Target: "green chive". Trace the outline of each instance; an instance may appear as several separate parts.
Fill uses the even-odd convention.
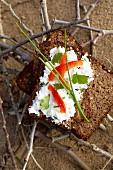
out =
[[[75,103],[80,114],[83,118],[85,120],[89,123],[89,121],[83,112],[79,103],[76,98],[75,93],[74,95],[74,90],[72,84],[71,77],[69,72],[68,63],[68,59],[66,54],[66,62],[68,73],[68,75],[70,83],[71,89],[71,93],[73,97],[73,99]],[[65,35],[64,33],[65,41],[64,39],[65,43],[64,41],[65,47],[65,53],[66,51],[66,28],[65,31]]]

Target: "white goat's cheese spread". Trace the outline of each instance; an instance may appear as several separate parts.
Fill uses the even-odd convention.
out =
[[[29,107],[29,113],[33,113],[37,115],[38,116],[40,116],[40,111],[42,111],[46,118],[51,118],[52,121],[57,124],[63,123],[63,121],[67,121],[72,117],[74,117],[75,112],[76,114],[75,104],[73,100],[71,99],[69,95],[64,88],[58,89],[57,91],[64,103],[66,108],[66,112],[65,113],[61,113],[60,110],[60,108],[55,101],[53,97],[53,94],[48,89],[48,84],[52,84],[50,85],[55,86],[53,85],[60,82],[55,78],[53,81],[49,81],[48,79],[48,75],[49,75],[51,71],[45,66],[44,72],[43,76],[40,77],[40,82],[42,85],[39,91],[37,93],[36,91],[36,96],[34,100],[33,101],[32,106]],[[84,60],[83,64],[80,66],[76,66],[70,69],[69,70],[70,77],[71,77],[75,74],[80,75],[87,76],[87,83],[81,84],[83,83],[73,83],[72,81],[72,84],[74,91],[76,97],[79,102],[82,99],[83,95],[83,89],[87,89],[90,82],[94,80],[93,75],[93,71],[91,68],[91,64],[88,58],[88,53],[86,53],[82,56],[81,60]],[[50,50],[50,57],[49,55],[51,62],[55,54],[60,53],[64,54],[65,50],[65,48],[63,47],[56,47]],[[77,60],[77,56],[74,51],[75,50],[71,50],[66,52],[68,62],[75,61]],[[41,102],[46,96],[49,96],[49,103],[47,108],[41,110]],[[66,71],[64,77],[64,78],[68,83],[69,81],[68,71]],[[54,66],[55,67],[59,66],[60,65],[59,63],[55,63]],[[50,66],[48,62],[45,63],[49,65],[47,66]]]

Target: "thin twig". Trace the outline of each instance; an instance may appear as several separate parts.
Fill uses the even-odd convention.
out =
[[[20,125],[21,123],[23,118],[27,108],[27,104],[25,104],[25,105],[20,116]]]
[[[0,33],[3,34],[4,34],[3,27],[2,19],[2,15],[0,11]],[[1,9],[1,5],[0,7]],[[5,40],[4,39],[4,41],[5,41]]]
[[[90,40],[87,42],[81,45],[83,47],[87,46],[87,45],[91,44],[95,45],[98,39],[104,36],[109,34],[113,34],[113,30],[99,30],[101,31],[97,34],[96,35],[92,40]],[[90,28],[94,31],[92,28],[92,27],[87,28],[90,30]],[[85,27],[87,27],[86,25]]]
[[[34,119],[34,122],[32,130],[30,137],[30,144],[28,153],[26,159],[25,158],[25,163],[23,167],[23,170],[25,170],[29,160],[31,154],[33,150],[33,143],[35,131],[37,124],[37,123]]]
[[[91,12],[91,10],[93,10],[92,8],[90,8],[87,10],[85,6],[83,6],[83,7],[85,14],[87,14],[88,17],[88,13],[90,11]],[[93,39],[92,30],[90,30],[90,33],[91,33],[91,38],[90,38],[91,40]],[[87,24],[90,27],[90,21],[89,20],[87,20]],[[95,7],[95,5],[97,5],[96,3],[95,5],[93,4],[94,6],[93,7]],[[90,10],[90,9],[92,9]]]
[[[42,36],[51,33],[49,32],[53,32],[61,29],[68,28],[69,27],[78,25],[79,26],[78,24],[82,23],[87,21],[87,19],[85,20],[81,20],[76,22],[75,20],[75,22],[71,22],[67,24],[61,25],[55,28],[53,28],[44,32],[41,32],[41,33],[30,36],[30,39],[33,40],[34,39]],[[29,41],[30,40],[26,39],[22,41],[17,44],[18,45],[13,46],[10,48],[0,53],[0,57],[3,56],[8,53],[15,50],[17,48],[23,45],[24,44],[28,43]],[[103,30],[99,29],[94,29],[93,27],[94,31],[100,32]],[[86,27],[85,29],[87,29]]]
[[[42,22],[42,31],[46,31],[45,25],[44,22],[44,18],[42,10],[41,3],[40,4],[40,14]]]
[[[0,34],[0,39],[6,39],[14,43],[15,44],[17,44],[17,42],[10,37],[6,35],[2,34]],[[21,46],[22,49],[27,51],[31,53],[32,54],[35,52],[29,48],[25,46]]]
[[[15,169],[15,170],[19,170],[18,169],[15,159],[11,146],[11,145],[8,132],[6,125],[6,123],[4,114],[2,106],[2,102],[3,104],[1,97],[0,98],[0,110],[2,117],[2,124],[6,138],[7,143],[8,147],[8,149],[12,162]]]
[[[82,44],[81,46],[84,47],[90,44],[95,45],[98,39],[102,37],[104,35],[101,31],[100,33],[96,34],[96,36],[92,39]],[[111,31],[112,31],[112,30],[111,29]]]
[[[20,120],[19,118],[19,123],[16,128],[17,130],[21,124],[22,120],[26,110],[27,106],[27,103],[21,111]]]
[[[33,60],[32,59],[32,57],[23,52],[19,49],[15,49],[14,53],[15,51],[15,54],[19,54],[17,55],[21,56],[22,60],[29,61]],[[0,47],[4,49],[8,49],[13,47],[12,46],[4,42],[0,41]]]
[[[93,47],[92,43],[90,43],[90,54],[93,55],[94,49],[94,45]],[[90,30],[90,40],[93,40],[93,32],[94,31]],[[83,7],[85,14],[86,14],[88,10],[87,10],[85,6],[83,6]],[[90,21],[88,19],[87,24],[90,28]]]
[[[102,170],[106,170],[105,169],[109,163],[110,163],[113,158],[113,155],[107,162],[102,169]]]
[[[17,5],[23,4],[32,0],[21,0],[16,3],[14,4],[13,2],[12,6],[13,10]],[[4,9],[1,13],[3,14],[11,9],[9,9],[8,7],[8,9]]]
[[[42,23],[42,32],[46,31],[47,30],[45,26],[44,16],[42,8],[42,4],[40,0],[40,15]],[[42,42],[46,40],[46,39],[47,38],[45,34],[43,37],[42,35],[42,41],[41,39]]]
[[[55,142],[62,139],[67,138],[70,136],[70,132],[68,133],[67,133],[57,137],[52,137],[52,142]]]
[[[24,139],[24,141],[27,147],[28,150],[29,148],[28,143],[25,136],[24,131],[22,126],[19,127],[21,127],[21,131]],[[39,164],[32,153],[31,152],[31,156],[33,160],[37,166],[38,167],[42,170],[44,169],[39,165]]]
[[[24,23],[23,24],[21,20],[14,11],[11,4],[7,3],[5,0],[1,0],[2,3],[6,5],[9,9],[12,15],[22,27],[30,36],[33,35],[32,29],[31,31]],[[35,43],[38,44],[38,43],[35,39]]]
[[[61,24],[62,25],[71,23],[69,21],[65,21],[59,20],[55,18],[51,21],[50,22],[51,25],[56,24]]]
[[[46,30],[52,29],[51,28],[51,26],[49,22],[49,18],[47,10],[47,7],[46,0],[40,0],[41,7],[43,19],[44,19],[44,23],[43,23],[45,26]]]
[[[110,114],[107,114],[107,119],[111,122],[113,123],[113,117],[110,116]]]
[[[89,7],[87,11],[87,12],[83,18],[84,19],[86,19],[88,16],[89,18],[89,16],[96,6],[98,5],[99,1],[100,0],[95,0],[95,2],[89,6]],[[80,28],[75,28],[75,29],[72,33],[72,35],[76,35],[74,34],[77,33],[79,29]]]
[[[11,89],[11,85],[9,81],[7,76],[8,74],[5,66],[3,62],[2,63],[2,69],[5,82],[7,86],[8,91],[12,104],[15,111],[16,117],[17,115],[18,124],[20,124],[20,121],[18,109],[15,103]]]
[[[85,29],[94,31],[99,33],[98,37],[99,35],[100,37],[106,35],[113,34],[113,30],[108,30],[100,29],[92,27],[91,27],[84,25],[80,24],[76,24],[75,27],[79,27]],[[61,27],[63,25],[67,25],[71,23],[67,21],[64,21],[55,19],[49,22],[52,24],[53,22],[57,24],[61,24]],[[87,20],[86,21],[87,23]],[[78,20],[78,22],[79,22],[79,21]],[[64,26],[64,28],[65,28],[65,27]],[[90,39],[90,41],[91,41],[91,40]]]
[[[28,2],[30,2],[30,0],[21,0],[16,3],[18,4],[22,4]]]
[[[8,74],[12,74],[18,76],[19,75],[19,71],[18,71],[15,69],[13,69],[7,68],[7,72]],[[0,73],[2,73],[2,66],[0,66]]]
[[[98,39],[106,35],[113,34],[113,30],[105,30],[99,29],[92,27],[80,24],[77,24],[76,27],[80,27],[81,28],[90,30],[91,34],[91,40],[88,41],[82,44],[81,46],[84,47],[90,44],[95,45]],[[60,25],[65,24],[69,24],[69,22],[68,21],[64,21],[55,19],[49,23],[53,24],[51,23],[62,24]],[[93,31],[98,32],[98,34],[93,38],[92,30]],[[112,65],[110,61],[108,61],[111,65]],[[92,52],[93,54],[93,50],[92,48]],[[88,21],[89,20],[85,21],[88,22]],[[107,57],[106,59],[108,60]]]
[[[102,156],[103,156],[109,159],[112,158],[111,160],[113,161],[113,155],[110,154],[110,153],[103,150],[99,148],[94,144],[92,144],[88,142],[81,139],[78,139],[74,134],[73,137],[78,143],[78,144],[82,145],[95,152]]]
[[[35,135],[36,136],[40,138],[48,143],[53,146],[57,149],[59,149],[70,155],[78,164],[83,170],[90,170],[90,168],[77,156],[74,152],[71,147],[69,147],[59,144],[61,143],[55,142],[53,144],[52,139],[53,138],[45,136],[44,134],[39,131],[37,131]]]
[[[108,130],[107,129],[104,124],[100,123],[99,128],[104,131]]]
[[[75,0],[76,5],[75,3],[76,13],[76,19],[77,21],[80,20],[80,4],[79,0]]]

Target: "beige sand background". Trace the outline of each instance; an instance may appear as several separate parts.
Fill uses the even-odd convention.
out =
[[[52,147],[39,139],[35,139],[34,144],[34,149],[33,153],[36,159],[44,170],[80,170],[75,161],[66,154]],[[20,0],[7,0],[7,2],[11,3],[13,8],[16,13],[20,18],[33,32],[35,34],[41,31],[40,6],[39,0],[29,0],[26,2],[20,3],[19,4]],[[92,12],[90,16],[91,20],[91,26],[102,29],[113,29],[113,0],[100,0],[100,2],[93,12]],[[55,18],[62,20],[69,21],[75,21],[75,0],[47,0],[47,4],[49,16],[50,21]],[[107,162],[107,159],[102,157],[95,153],[89,150],[82,146],[79,146],[74,140],[66,139],[60,142],[66,145],[72,147],[76,154],[78,154],[81,159],[87,163],[92,170],[101,170]],[[113,69],[113,35],[108,35],[103,37],[97,41],[94,51],[93,55],[97,58],[103,63],[104,63],[107,68]],[[113,154],[113,125],[105,120],[103,121],[107,128],[107,131],[105,132],[99,129],[95,131],[88,141],[94,143],[99,147]],[[24,39],[24,38],[19,32],[15,24],[17,22],[7,9],[0,1],[1,5],[2,25],[4,34],[9,36],[17,41]],[[12,146],[16,148],[19,146],[18,140],[14,140],[14,135],[16,123],[15,117],[11,116],[7,118],[7,123],[12,142]],[[90,32],[86,30],[80,29],[75,37],[81,45],[82,44],[90,39]],[[13,58],[9,58],[6,63],[7,67],[15,68],[20,71],[23,67],[22,65],[17,63]],[[5,139],[4,134],[1,127],[0,134],[1,138],[0,143],[0,158],[5,152]],[[0,90],[2,94],[3,100],[8,101],[7,91],[4,82],[0,81]],[[31,158],[28,164],[28,170],[39,170]],[[94,3],[94,0],[80,0],[80,3],[88,8],[90,4]],[[22,159],[25,152],[25,145],[23,142],[23,146],[18,150],[18,156]],[[106,170],[113,170],[113,164],[109,162],[109,164],[106,168]],[[81,9],[81,17],[83,17],[84,13],[83,9]],[[70,29],[71,32],[74,29]],[[55,134],[52,131],[51,134]],[[113,116],[113,113],[110,114]]]

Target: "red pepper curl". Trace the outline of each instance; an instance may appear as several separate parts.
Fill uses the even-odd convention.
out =
[[[60,108],[60,112],[62,113],[66,113],[66,108],[65,104],[57,91],[50,83],[48,86],[48,90],[51,91],[51,92],[53,96],[54,100]]]

